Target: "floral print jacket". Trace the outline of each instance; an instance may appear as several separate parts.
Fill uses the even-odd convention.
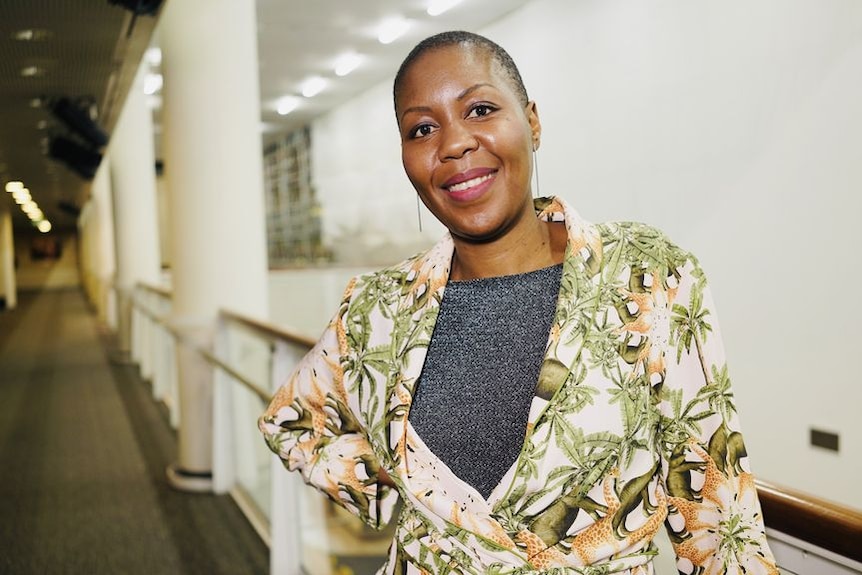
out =
[[[455,475],[427,447],[408,422],[408,414],[448,277],[454,243],[448,236],[429,251],[390,268],[351,280],[339,309],[323,336],[277,393],[258,424],[272,450],[309,483],[374,527],[389,522],[398,496],[404,502],[383,574],[653,574],[654,536],[665,522],[683,574],[778,573],[766,542],[760,508],[737,418],[733,394],[706,280],[695,258],[673,244],[658,230],[636,223],[589,224],[559,198],[536,199],[537,216],[546,221],[566,222],[568,241],[557,307],[520,455],[487,500]],[[396,490],[377,482],[381,467],[393,478]]]

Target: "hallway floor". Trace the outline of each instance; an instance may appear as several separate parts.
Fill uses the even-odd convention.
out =
[[[159,405],[151,398],[149,385],[141,381],[136,367],[112,364],[108,359],[113,340],[104,333],[79,290],[20,293],[17,310],[0,312],[0,574],[55,573],[120,574],[248,574],[268,572],[268,551],[229,496],[187,494],[172,490],[165,480],[165,468],[175,457],[176,437]]]

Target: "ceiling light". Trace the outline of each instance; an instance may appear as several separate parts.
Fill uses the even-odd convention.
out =
[[[293,111],[298,107],[300,103],[300,99],[295,96],[286,96],[278,100],[276,107],[277,113],[280,115],[287,115]]]
[[[302,95],[307,98],[311,98],[323,90],[326,85],[326,81],[323,77],[315,76],[308,79],[302,84],[301,91]]]
[[[28,202],[32,199],[30,193],[26,189],[21,191],[17,191],[12,194],[14,200],[18,205],[24,204]]]
[[[41,75],[42,71],[39,67],[35,66],[28,66],[20,69],[20,75],[24,77],[33,77],[39,75]]]
[[[151,66],[156,67],[160,66],[162,59],[162,50],[158,47],[151,47],[146,51],[145,56],[146,60]]]
[[[449,10],[461,2],[461,0],[431,0],[426,12],[431,16],[437,16]]]
[[[45,233],[49,232],[52,228],[52,227],[51,223],[47,220],[42,220],[37,224],[37,228],[40,232]]]
[[[335,74],[338,76],[346,76],[358,67],[362,59],[360,55],[354,52],[349,52],[341,56],[336,60],[334,68]]]
[[[52,35],[51,30],[34,28],[35,29],[24,29],[16,31],[13,35],[13,38],[20,41],[42,41],[48,39]]]
[[[21,209],[26,213],[28,213],[28,214],[33,211],[39,209],[37,203],[31,200],[23,204]]]
[[[385,44],[391,43],[401,36],[406,32],[410,25],[409,21],[401,17],[395,17],[384,21],[381,25],[378,31],[378,39],[380,43]]]
[[[29,212],[28,211],[28,215],[32,222],[33,221],[39,221],[44,219],[44,215],[42,211],[38,208]]]
[[[5,188],[6,191],[12,193],[25,189],[21,181],[10,181],[6,183]]]
[[[39,108],[43,106],[42,98],[36,97],[38,98],[32,98],[29,103],[30,107],[33,108]]]
[[[144,79],[144,93],[147,95],[152,95],[160,91],[163,85],[163,77],[161,74],[153,73],[147,73]]]
[[[47,128],[49,123],[45,120],[41,120],[37,122],[36,127],[39,130],[43,130]]]

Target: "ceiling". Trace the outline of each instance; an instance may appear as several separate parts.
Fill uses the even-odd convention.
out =
[[[80,208],[88,195],[90,183],[45,154],[49,139],[70,132],[50,111],[50,100],[64,96],[94,105],[98,123],[109,135],[147,46],[157,43],[157,16],[137,16],[105,0],[4,0],[0,6],[0,187],[8,180],[22,180],[56,231],[76,228],[73,206]],[[526,3],[526,0],[465,0],[441,16],[431,17],[425,12],[429,0],[316,0],[257,0],[262,139],[264,143],[310,122],[315,117],[381,81],[391,78],[402,58],[417,41],[433,33],[448,29],[476,30]],[[299,108],[284,117],[276,113],[277,102],[286,95],[300,95],[302,81],[314,74],[326,78],[329,86],[312,98],[300,98]],[[386,46],[376,40],[381,21],[399,14],[411,23],[405,35]],[[347,76],[337,77],[332,70],[336,58],[349,50],[362,55],[360,66]],[[34,230],[27,216],[14,206],[13,223],[16,233]],[[0,189],[0,201],[11,201],[11,196]],[[158,141],[159,108],[154,109]]]

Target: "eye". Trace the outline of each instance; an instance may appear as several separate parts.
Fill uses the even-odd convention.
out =
[[[413,128],[409,131],[407,135],[409,139],[415,139],[427,136],[434,132],[434,128],[432,125],[427,123],[423,123]]]
[[[488,115],[497,110],[497,108],[489,104],[483,103],[478,103],[471,107],[468,117],[483,117]]]

